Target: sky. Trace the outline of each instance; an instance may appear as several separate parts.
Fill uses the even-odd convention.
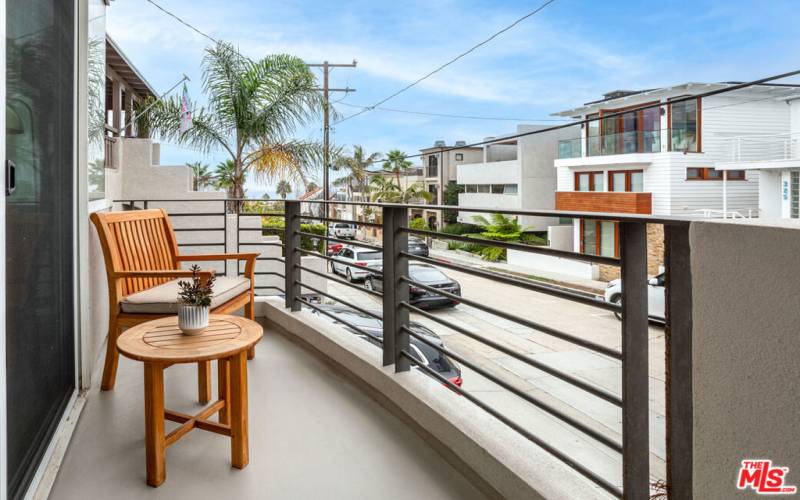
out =
[[[375,110],[333,126],[332,143],[347,148],[360,144],[370,153],[398,149],[412,155],[439,140],[472,142],[514,131],[518,123],[558,124],[551,114],[594,100],[610,90],[651,88],[687,82],[745,81],[800,68],[800,11],[795,0],[719,1],[557,0],[536,15],[423,82],[383,105],[392,109],[512,119],[496,120],[452,119]],[[345,117],[359,110],[348,105],[372,105],[541,5],[543,1],[386,1],[156,0],[159,4],[214,38],[232,42],[242,53],[254,59],[277,53],[290,53],[310,62],[348,63],[357,60],[357,68],[338,68],[331,73],[331,87],[355,87],[355,93],[331,95],[336,111]],[[191,78],[188,89],[193,100],[202,101],[201,59],[209,41],[143,0],[114,0],[107,12],[107,31],[159,94],[173,86],[185,74]],[[208,155],[162,143],[162,165],[180,165],[197,159],[213,166],[226,157],[221,152]],[[322,141],[322,121],[297,130],[297,138]],[[271,187],[248,182],[248,195],[259,195]]]

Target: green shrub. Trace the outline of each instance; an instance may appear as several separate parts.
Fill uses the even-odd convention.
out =
[[[413,218],[409,221],[409,228],[416,230],[430,230],[427,221],[422,217],[417,217]]]
[[[484,247],[480,252],[481,257],[485,260],[492,262],[497,262],[502,260],[506,260],[506,249],[502,248],[494,247],[488,246],[490,247]]]
[[[268,216],[262,218],[262,234],[267,235],[277,235],[284,244],[285,228],[285,222],[282,216]],[[325,254],[325,240],[321,238],[313,238],[306,236],[301,236],[301,248],[305,250],[319,252]],[[300,230],[303,232],[323,236],[325,235],[326,228],[324,224],[317,224],[301,223]]]
[[[522,233],[520,240],[523,243],[530,245],[547,245],[546,232],[544,236],[533,233]]]
[[[457,222],[455,223],[449,224],[443,227],[442,232],[447,234],[462,235],[470,233],[477,233],[482,230],[481,226],[465,223],[461,223]]]

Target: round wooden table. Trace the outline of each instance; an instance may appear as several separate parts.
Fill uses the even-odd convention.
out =
[[[261,339],[263,332],[261,325],[249,319],[233,316],[211,314],[208,329],[198,335],[186,336],[179,330],[176,315],[143,323],[127,330],[118,337],[117,348],[125,357],[144,362],[146,458],[147,468],[147,484],[158,487],[166,478],[165,449],[196,428],[231,437],[231,459],[233,467],[243,469],[248,463],[247,351]],[[194,416],[164,408],[164,369],[173,364],[194,362],[218,360],[219,399]],[[165,436],[165,419],[183,424]],[[218,411],[218,423],[208,419]]]

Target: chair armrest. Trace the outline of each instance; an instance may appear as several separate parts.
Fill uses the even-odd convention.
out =
[[[234,259],[239,260],[254,260],[261,254],[254,252],[252,253],[231,253],[211,254],[183,255],[179,255],[176,257],[177,261],[209,261],[230,260]]]
[[[185,261],[215,261],[235,259],[236,260],[246,260],[244,275],[251,280],[251,286],[253,283],[256,259],[260,254],[256,252],[252,252],[250,253],[230,253],[212,254],[182,255],[177,256],[176,259],[178,262]]]
[[[131,271],[120,271],[113,274],[114,278],[149,278],[190,277],[194,276],[191,270],[133,270]],[[214,270],[202,270],[197,273],[203,278],[208,279],[216,274]]]

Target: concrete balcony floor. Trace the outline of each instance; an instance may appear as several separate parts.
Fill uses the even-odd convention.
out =
[[[257,358],[249,362],[250,465],[243,471],[231,468],[229,438],[196,429],[167,450],[167,480],[158,489],[145,485],[143,372],[141,363],[121,358],[116,388],[113,392],[91,391],[50,495],[52,500],[73,499],[184,498],[363,499],[382,498],[468,499],[484,497],[418,435],[315,355],[279,334],[267,332],[257,349]],[[194,365],[170,366],[165,375],[166,407],[188,413],[197,413],[201,407],[196,402],[196,369]],[[167,433],[178,424],[167,422]]]

